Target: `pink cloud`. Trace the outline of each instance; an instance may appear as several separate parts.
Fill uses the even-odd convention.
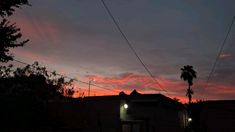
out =
[[[48,56],[43,56],[43,55],[28,51],[24,50],[13,50],[13,52],[16,57],[15,59],[19,58],[23,58],[27,60],[31,60],[32,62],[37,61],[40,63],[41,62],[47,63],[50,64],[54,64],[55,62],[55,60],[54,60]]]
[[[28,17],[21,15],[19,16],[15,16],[12,18],[12,22],[15,22],[17,25],[21,30],[23,34],[24,38],[27,38],[31,40],[31,42],[37,41],[41,42],[41,40],[48,39],[46,40],[52,42],[56,41],[61,38],[62,34],[61,28],[57,25],[57,23],[51,20],[47,19],[36,19],[33,17],[30,18],[28,15]]]
[[[235,86],[233,85],[228,84],[224,83],[213,82],[215,83],[210,83],[206,89],[204,89],[203,94],[204,97],[202,98],[217,99],[234,99],[235,93]]]
[[[95,80],[94,84],[118,91],[123,91],[128,94],[130,94],[132,90],[136,89],[139,92],[143,94],[159,93],[158,90],[161,90],[156,82],[153,81],[152,78],[146,75],[131,73],[127,73],[117,76],[112,76],[110,77],[93,75],[87,76],[86,77],[91,79],[91,78]],[[221,84],[210,84],[208,88],[204,91],[203,92],[202,88],[205,87],[205,83],[203,80],[200,80],[196,81],[192,88],[193,89],[195,93],[193,96],[193,101],[210,99],[226,99],[230,98],[235,95],[235,87],[231,85]],[[162,92],[162,95],[163,94],[171,98],[175,98],[179,99],[181,103],[187,103],[188,99],[185,95],[185,94],[187,87],[187,83],[182,80],[175,80],[162,78],[158,78],[159,83],[169,92],[167,93]],[[92,86],[92,89],[93,93],[96,93],[96,96],[101,95],[116,95],[120,92],[114,92],[107,90],[103,90]],[[85,92],[87,92],[87,86],[83,87],[82,88],[82,89],[86,89]],[[204,97],[201,96],[203,95]]]
[[[157,83],[149,76],[144,75],[140,74],[128,73],[126,73],[119,76],[111,77],[107,77],[92,75],[86,77],[91,79],[93,79],[97,85],[99,85],[114,89],[118,91],[123,91],[128,94],[132,92],[131,91],[135,89],[140,92],[143,93],[157,93],[162,92],[164,93]],[[178,93],[183,93],[184,96],[184,93],[185,87],[183,83],[183,82],[175,80],[169,80],[161,78],[159,79],[158,77],[158,81],[164,88],[164,89],[168,91],[167,97],[168,96],[172,96]]]
[[[222,54],[224,53],[220,54],[219,58],[222,59],[230,58],[232,56],[229,54]]]

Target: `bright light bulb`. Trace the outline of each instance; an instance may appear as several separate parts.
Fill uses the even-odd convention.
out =
[[[127,109],[128,107],[128,105],[126,104],[124,104],[124,108]]]
[[[192,118],[188,118],[188,121],[191,122],[192,120]]]

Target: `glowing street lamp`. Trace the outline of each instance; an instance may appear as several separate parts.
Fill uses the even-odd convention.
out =
[[[124,104],[124,108],[127,109],[128,108],[128,104]]]
[[[189,117],[188,120],[188,122],[192,122],[192,118]]]

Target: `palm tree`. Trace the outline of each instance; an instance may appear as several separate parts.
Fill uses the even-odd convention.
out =
[[[191,88],[192,84],[193,86],[193,79],[197,77],[196,75],[196,71],[192,68],[194,67],[192,66],[186,65],[188,66],[183,66],[185,67],[181,68],[182,73],[181,71],[181,77],[180,75],[181,79],[184,79],[182,80],[187,81],[188,84],[188,88],[186,94],[186,95],[189,99],[189,105],[191,102],[193,93],[194,93],[192,89]]]

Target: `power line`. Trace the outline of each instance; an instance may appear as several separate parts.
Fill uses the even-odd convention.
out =
[[[28,16],[28,18],[30,22],[33,26],[38,34],[45,39],[45,35],[41,35],[41,34],[34,22],[32,21],[29,15],[27,15],[23,10],[23,14],[24,13],[27,18]],[[89,83],[79,80],[73,78],[60,74],[57,73],[57,75],[65,77],[69,79],[72,79],[78,82],[83,83],[88,85],[90,84]],[[119,91],[114,90],[104,87],[93,84],[91,84],[89,85],[93,86],[107,90],[110,90],[114,92],[118,92],[119,94]],[[30,65],[30,64],[24,62],[14,59],[14,61],[21,63],[21,64]],[[46,39],[50,40],[49,39],[48,36]],[[53,72],[47,71],[51,73]]]
[[[216,57],[215,62],[214,62],[211,70],[206,81],[206,83],[202,93],[202,97],[204,94],[205,89],[209,86],[208,85],[210,80],[214,71],[215,71],[216,66],[221,55],[227,40],[230,33],[235,20],[235,16],[234,16],[228,30],[224,40],[223,41],[223,42]]]
[[[151,72],[141,59],[138,55],[134,48],[130,43],[123,31],[121,29],[119,25],[112,14],[108,7],[103,0],[102,1],[102,2],[110,16],[111,16],[115,24],[122,35],[126,41],[129,47],[133,52],[137,58],[143,66],[144,68],[150,76],[158,85],[161,89],[167,93],[167,92],[161,85]],[[30,21],[33,25],[35,28],[36,30],[37,28],[33,22],[31,21]],[[35,31],[39,33],[37,34],[42,34],[37,30]],[[26,15],[26,17],[30,17],[31,16]],[[101,88],[100,86],[95,85],[96,87],[100,87]],[[80,81],[78,79],[78,82],[80,82]],[[83,82],[82,82],[80,83],[83,83],[85,83]],[[105,88],[103,87],[102,87],[103,89]],[[28,19],[31,20],[30,18]],[[45,38],[44,35],[43,37]],[[67,78],[69,78],[68,76]],[[87,84],[89,83],[87,83],[85,82]],[[92,83],[91,85],[93,85]]]
[[[167,93],[167,92],[159,82],[154,76],[148,68],[144,63],[140,57],[137,53],[135,49],[130,42],[125,34],[122,30],[115,18],[112,14],[112,13],[107,5],[104,0],[101,0],[101,1],[107,12],[111,18],[117,29],[121,34],[124,39],[129,47],[132,51],[136,57],[139,61],[141,65],[142,65],[149,75],[158,85],[163,91]]]
[[[57,73],[55,73],[56,75],[70,79],[81,83],[89,85],[89,83],[87,82],[82,81],[68,76]],[[116,90],[115,90],[104,87],[94,84],[90,84],[91,86],[95,86],[95,87],[107,90],[117,93],[120,93]],[[16,59],[12,59],[15,61],[22,64],[26,65],[30,65],[30,64]],[[55,72],[49,71],[47,72],[52,73],[53,73]]]

